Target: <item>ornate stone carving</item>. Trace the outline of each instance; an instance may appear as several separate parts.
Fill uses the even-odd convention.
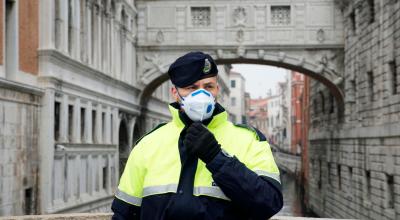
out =
[[[234,26],[246,26],[247,16],[246,9],[240,6],[235,9],[234,8],[233,15],[233,20]]]
[[[153,68],[155,67],[156,68],[161,72],[166,72],[162,65],[162,61],[160,55],[157,53],[153,54],[155,55],[150,56],[146,55],[144,56],[145,60],[151,63]],[[145,69],[144,73],[145,72],[146,72],[150,70],[151,68],[152,67]]]
[[[159,30],[156,35],[156,41],[157,43],[161,43],[164,42],[164,35],[162,31],[160,30]]]
[[[323,29],[320,29],[318,30],[316,36],[317,34],[317,41],[321,43],[323,43],[325,40],[325,33]]]
[[[239,42],[240,43],[244,41],[244,31],[241,29],[237,31],[236,38],[237,42]]]

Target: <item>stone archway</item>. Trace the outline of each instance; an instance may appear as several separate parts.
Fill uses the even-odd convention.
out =
[[[342,81],[343,83],[342,72],[343,67],[342,65],[343,59],[342,55],[343,51],[339,50],[334,50],[298,51],[278,52],[266,52],[263,50],[244,50],[244,52],[236,53],[228,50],[224,51],[218,49],[216,53],[212,51],[203,50],[206,52],[211,54],[215,59],[218,64],[237,64],[241,63],[267,65],[279,67],[299,72],[316,80],[326,86],[335,98],[338,104],[337,106],[340,119],[344,112],[344,95],[342,89]],[[141,80],[145,86],[139,97],[140,103],[142,107],[141,118],[145,115],[147,103],[155,89],[168,79],[167,70],[172,61],[163,63],[157,60],[158,64],[148,70],[142,75]],[[185,53],[183,50],[181,54]]]

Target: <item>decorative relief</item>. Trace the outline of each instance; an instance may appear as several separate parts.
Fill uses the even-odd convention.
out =
[[[164,42],[164,35],[162,31],[160,30],[159,30],[156,35],[156,41],[157,43],[161,43]]]
[[[164,72],[161,70],[165,69],[162,67],[162,61],[160,55],[156,53],[157,54],[151,55],[153,56],[148,55],[144,56],[145,60],[146,61],[152,64],[145,69],[144,68],[144,72],[146,72],[155,67],[156,68],[161,72]]]
[[[323,29],[320,29],[318,30],[316,36],[317,34],[317,41],[321,43],[323,43],[325,40],[325,33]]]
[[[211,24],[211,8],[209,7],[191,7],[191,15],[192,25],[195,27],[209,27]]]
[[[235,9],[234,8],[233,14],[233,18],[234,26],[246,26],[247,18],[247,16],[246,9],[240,6]]]
[[[244,31],[241,29],[237,31],[236,38],[237,42],[239,42],[240,43],[244,41]]]
[[[271,24],[274,25],[290,25],[291,21],[291,10],[290,6],[271,6]]]

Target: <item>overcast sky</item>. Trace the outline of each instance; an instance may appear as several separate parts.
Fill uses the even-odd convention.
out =
[[[265,97],[270,88],[274,94],[276,91],[276,87],[277,83],[285,81],[285,77],[289,71],[286,69],[265,65],[243,64],[233,64],[233,71],[241,73],[246,80],[246,91],[250,93],[251,98]]]

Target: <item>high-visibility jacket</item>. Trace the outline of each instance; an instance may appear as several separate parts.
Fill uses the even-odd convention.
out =
[[[197,158],[187,157],[183,143],[186,130],[191,121],[184,113],[179,111],[179,106],[176,102],[169,106],[172,116],[172,121],[154,130],[142,138],[132,150],[119,183],[112,206],[114,213],[113,219],[140,219],[144,220],[167,219],[177,220],[182,219],[227,219],[231,220],[240,219],[266,219],[275,214],[282,208],[283,204],[278,167],[275,162],[269,145],[263,135],[256,130],[248,127],[234,125],[227,120],[227,113],[218,103],[212,118],[204,122],[221,146],[222,150],[212,161],[207,164]]]

